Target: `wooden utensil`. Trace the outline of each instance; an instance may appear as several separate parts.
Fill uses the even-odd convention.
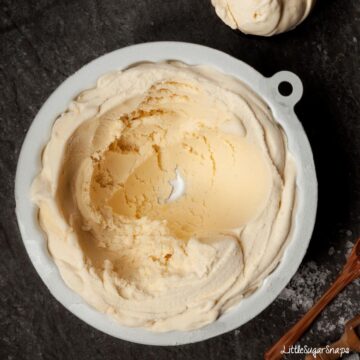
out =
[[[330,302],[352,281],[360,277],[360,239],[358,239],[352,250],[350,255],[341,273],[332,285],[327,291],[309,311],[282,337],[265,353],[264,358],[266,360],[275,360],[283,358],[282,350],[288,350],[290,346],[294,344],[309,327],[315,319]]]
[[[322,352],[320,352],[315,356],[309,353],[305,358],[305,360],[319,359],[322,360],[334,360],[338,359],[341,355],[340,353],[335,353],[336,349],[343,348],[347,348],[351,351],[360,352],[360,339],[356,332],[356,328],[360,325],[360,314],[354,318],[346,323],[344,333],[340,339],[327,347],[326,349],[324,348]]]

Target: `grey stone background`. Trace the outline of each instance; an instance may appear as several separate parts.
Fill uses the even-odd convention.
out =
[[[360,0],[319,0],[314,12],[304,24],[292,32],[271,38],[259,38],[243,35],[228,28],[217,18],[209,0],[63,0],[0,0],[0,267],[0,359],[196,359],[260,359],[263,353],[292,324],[306,311],[337,275],[346,260],[346,256],[360,233],[360,74],[359,70]],[[237,330],[201,343],[176,347],[152,347],[133,344],[110,337],[93,329],[69,313],[49,293],[32,266],[25,252],[17,226],[14,210],[14,179],[17,160],[23,139],[35,115],[45,100],[59,84],[83,65],[101,55],[127,45],[156,40],[176,40],[198,43],[222,50],[248,63],[267,76],[284,69],[297,73],[304,82],[305,94],[296,111],[309,137],[314,153],[319,181],[319,208],[315,231],[308,252],[298,273],[277,300],[256,318]],[[345,321],[360,312],[360,285],[358,281],[349,286],[313,325],[302,339],[300,344],[312,346],[323,345],[336,339],[341,334]],[[303,358],[295,355],[288,359]]]

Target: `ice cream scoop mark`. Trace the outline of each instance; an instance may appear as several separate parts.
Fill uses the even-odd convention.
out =
[[[212,165],[212,169],[213,177],[211,181],[212,186],[214,182],[214,178],[216,173],[216,163],[213,152],[211,148],[211,146],[206,136],[203,136],[203,140],[208,149],[209,155]]]
[[[166,200],[165,203],[169,203],[174,201],[181,197],[184,194],[185,190],[185,182],[180,173],[179,172],[178,168],[176,168],[175,171],[176,176],[174,180],[170,180],[169,183],[172,187],[172,188],[171,192],[169,196]]]
[[[142,179],[141,179],[135,172],[134,177],[138,182],[142,184],[146,184],[146,181]]]
[[[154,145],[152,146],[154,151],[156,155],[157,164],[160,170],[164,170],[162,164],[162,156],[160,147],[158,145]]]
[[[169,253],[165,255],[164,258],[166,262],[169,261],[172,256],[173,255]]]
[[[226,6],[226,11],[229,16],[233,21],[236,25],[237,28],[239,28],[238,22],[237,21],[228,3]]]
[[[163,84],[172,86],[177,87],[183,88],[187,88],[195,90],[199,90],[198,89],[197,87],[185,82],[183,82],[172,80],[174,81],[164,81]]]

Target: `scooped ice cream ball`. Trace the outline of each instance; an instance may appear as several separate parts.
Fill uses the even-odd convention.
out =
[[[293,29],[306,19],[313,7],[316,0],[211,0],[217,14],[227,25],[234,29],[238,29],[244,33],[262,36],[270,36],[282,33]]]

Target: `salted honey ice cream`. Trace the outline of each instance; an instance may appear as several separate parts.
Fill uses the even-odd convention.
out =
[[[155,331],[188,330],[198,328],[214,321],[225,311],[255,290],[279,262],[291,230],[296,191],[295,180],[296,173],[294,160],[288,149],[284,132],[274,119],[268,106],[244,84],[211,68],[172,62],[138,64],[125,70],[109,73],[100,78],[95,87],[80,94],[56,121],[42,157],[42,170],[32,184],[32,198],[39,208],[39,222],[47,236],[49,250],[66,284],[99,311],[109,314],[123,325],[148,328]]]
[[[244,33],[262,36],[270,36],[282,33],[294,29],[307,18],[315,4],[316,0],[211,0],[217,14],[225,23],[233,29],[238,29]]]

